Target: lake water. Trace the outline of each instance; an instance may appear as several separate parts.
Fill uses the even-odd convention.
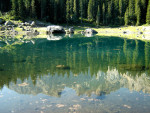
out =
[[[18,39],[6,37],[0,37],[0,109],[0,113],[125,113],[150,113],[150,42],[146,42],[137,40],[129,40],[124,38],[95,36],[91,37],[76,36],[70,37],[72,38],[57,36],[55,37],[24,39],[25,38]]]

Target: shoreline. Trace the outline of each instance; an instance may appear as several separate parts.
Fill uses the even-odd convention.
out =
[[[70,27],[74,27],[75,35],[80,34],[79,32],[80,32],[88,28],[89,28],[93,29],[99,33],[95,34],[97,36],[113,36],[125,38],[130,39],[149,40],[148,41],[150,40],[150,26],[136,26],[120,27],[115,28],[107,27],[98,28],[88,27],[76,26],[72,26]],[[47,27],[34,27],[31,29],[36,30],[39,32],[39,36],[38,35],[34,37],[44,36],[46,35],[46,31]],[[14,30],[17,31],[17,35],[14,35],[14,37],[20,37],[21,39],[21,36],[26,35],[28,34],[26,33],[30,31],[22,31],[22,28],[16,27],[15,26]],[[0,36],[7,36],[7,31],[3,32],[5,31],[0,31]],[[66,27],[68,28],[64,27],[66,31],[69,27],[70,26]],[[12,35],[14,34],[11,34],[8,36]]]

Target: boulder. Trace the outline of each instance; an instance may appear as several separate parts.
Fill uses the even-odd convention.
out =
[[[32,21],[30,25],[32,26],[30,27],[35,27],[36,25],[35,21]]]
[[[87,29],[83,32],[86,34],[94,34],[98,33],[98,32],[90,28]]]
[[[16,25],[14,23],[10,21],[6,21],[5,24],[5,26],[14,25]]]
[[[71,28],[69,28],[68,32],[69,34],[74,33],[74,30],[72,26]]]
[[[65,33],[65,31],[63,27],[61,26],[51,25],[53,26],[47,26],[47,33],[54,33],[52,34],[57,33]]]

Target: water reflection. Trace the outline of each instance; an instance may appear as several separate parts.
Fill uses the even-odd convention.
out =
[[[145,93],[150,93],[150,43],[136,40],[130,40],[117,38],[95,37],[90,38],[60,38],[62,39],[54,42],[43,39],[33,39],[28,41],[31,43],[17,43],[12,41],[14,44],[8,47],[2,40],[1,42],[0,57],[0,88],[6,85],[11,89],[21,94],[32,94],[36,95],[40,93],[52,96],[59,97],[61,96],[63,90],[67,87],[74,89],[78,95],[85,95],[91,96],[93,93],[99,96],[109,94],[113,91],[115,91],[123,87],[131,90],[138,91],[142,91]]]

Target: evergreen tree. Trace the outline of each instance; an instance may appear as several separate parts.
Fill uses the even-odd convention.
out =
[[[100,6],[98,6],[97,15],[97,17],[96,21],[97,25],[100,25]]]
[[[31,3],[31,10],[32,18],[36,18],[36,9],[35,0],[32,0]]]
[[[103,2],[103,8],[102,6],[103,14],[103,23],[105,26],[105,12],[106,14],[105,9],[105,4]]]
[[[92,0],[89,0],[88,7],[88,20],[93,20],[93,4],[92,6],[93,2]]]
[[[124,18],[125,24],[126,25],[130,24],[129,23],[129,8],[127,8],[125,14]]]
[[[141,23],[145,24],[146,22],[146,14],[147,10],[148,0],[140,0],[141,2]]]
[[[123,15],[123,0],[119,0],[119,9],[120,17],[124,16]]]
[[[83,16],[83,0],[80,0],[80,12],[81,22],[82,24]]]
[[[74,0],[70,0],[70,12],[71,18],[73,15],[73,10]]]
[[[31,11],[30,13],[31,9],[30,11],[31,4],[30,6],[31,2],[31,0],[24,0],[25,12],[26,10],[25,14],[26,13],[25,15],[27,15],[31,16]]]
[[[67,0],[66,3],[66,16],[67,24],[70,20],[70,7],[69,0]]]
[[[25,12],[24,8],[24,4],[22,0],[18,0],[18,14],[20,18],[23,18],[24,16],[24,10]]]
[[[129,0],[129,23],[130,25],[134,25],[136,20],[135,15],[135,0]]]
[[[18,4],[17,0],[12,0],[12,8],[13,14],[14,16],[18,16]]]
[[[136,0],[135,12],[137,21],[136,24],[136,25],[140,25],[141,21],[141,13],[140,4],[140,0]]]
[[[147,9],[146,22],[148,24],[150,24],[150,0],[149,1]]]
[[[78,12],[77,7],[77,0],[74,0],[74,1],[73,14],[73,18],[76,23],[78,17],[77,12]]]

